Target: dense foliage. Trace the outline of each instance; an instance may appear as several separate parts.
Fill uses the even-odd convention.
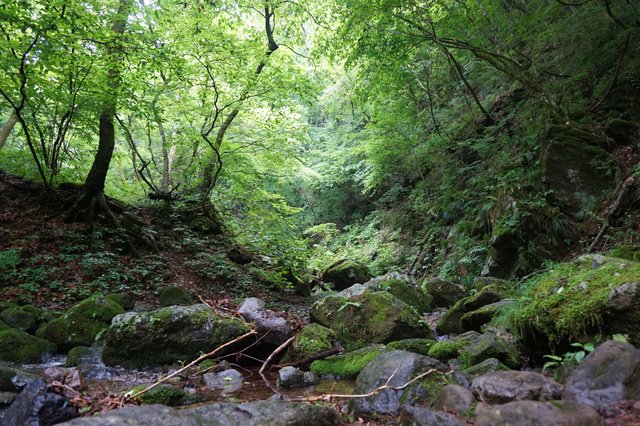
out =
[[[398,269],[463,278],[477,276],[495,251],[496,242],[508,235],[519,258],[509,272],[522,274],[537,268],[543,260],[561,258],[575,248],[597,214],[597,205],[581,216],[569,213],[545,183],[544,149],[557,127],[602,142],[608,152],[635,141],[612,141],[611,120],[635,121],[640,114],[632,98],[638,94],[640,7],[628,0],[589,0],[572,4],[559,1],[481,0],[214,1],[122,0],[63,1],[7,0],[0,13],[0,116],[5,122],[0,138],[0,168],[39,180],[48,188],[68,181],[88,184],[87,176],[99,146],[104,146],[105,113],[111,108],[116,147],[107,160],[106,194],[133,203],[211,204],[239,242],[277,259],[284,272],[321,269],[339,258],[351,257],[368,263],[376,274]],[[621,179],[639,171],[611,155],[597,165]]]

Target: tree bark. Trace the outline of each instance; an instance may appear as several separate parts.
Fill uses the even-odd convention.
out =
[[[133,0],[120,0],[117,13],[113,20],[111,29],[116,38],[115,42],[107,51],[107,56],[110,61],[111,67],[108,71],[105,96],[99,118],[99,145],[92,166],[86,178],[81,196],[72,209],[70,218],[73,220],[84,219],[92,223],[97,213],[102,211],[113,225],[119,227],[119,224],[109,209],[104,196],[104,190],[105,182],[115,146],[115,131],[113,122],[116,114],[118,92],[120,85],[120,71],[123,61],[123,47],[118,44],[124,33],[130,8]]]
[[[17,114],[13,110],[0,132],[0,148],[1,150],[8,139],[15,125],[18,121]]]

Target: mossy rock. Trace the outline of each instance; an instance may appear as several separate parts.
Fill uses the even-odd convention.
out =
[[[497,359],[508,367],[512,368],[516,368],[520,367],[520,355],[518,349],[514,344],[499,336],[493,333],[488,332],[479,336],[471,342],[467,344],[461,349],[459,359],[464,363],[465,367],[469,367],[491,358]]]
[[[393,278],[375,284],[370,287],[371,289],[381,291],[387,291],[407,304],[415,308],[420,313],[430,312],[435,306],[433,296],[422,289],[418,286],[401,279]]]
[[[135,302],[134,298],[130,295],[126,293],[111,293],[107,295],[106,294],[106,298],[113,301],[117,303],[121,306],[126,310],[134,309]]]
[[[489,322],[504,309],[514,305],[515,301],[507,299],[492,303],[470,312],[464,314],[461,319],[461,325],[463,329],[467,331],[471,330],[476,331],[480,331],[481,327]]]
[[[427,355],[433,358],[437,359],[441,361],[446,361],[457,358],[464,347],[470,343],[463,340],[447,340],[438,342],[432,346]]]
[[[640,262],[640,245],[635,245],[629,244],[631,245],[625,245],[617,247],[611,250],[607,254],[608,256],[613,257],[629,260],[636,262]]]
[[[55,353],[56,349],[56,345],[40,338],[31,335],[17,329],[8,328],[0,330],[0,360],[8,361],[18,363],[40,363],[48,354]]]
[[[367,267],[363,263],[353,260],[343,259],[332,264],[323,271],[320,278],[325,282],[334,284],[334,289],[339,290],[343,290],[357,283],[363,283],[372,278]]]
[[[189,361],[195,359],[202,353],[208,352],[248,332],[251,326],[239,319],[222,317],[214,312],[206,305],[199,304],[188,306],[172,306],[149,312],[128,312],[114,318],[113,323],[107,332],[102,357],[105,364],[136,368],[171,364],[180,361]],[[237,349],[230,345],[228,351]]]
[[[29,382],[38,378],[38,376],[13,367],[0,366],[0,392],[19,392]]]
[[[467,367],[462,372],[473,378],[481,376],[494,371],[506,371],[510,369],[496,358],[489,358],[477,364]]]
[[[117,303],[101,295],[95,295],[71,308],[61,316],[43,325],[37,330],[36,335],[56,344],[59,350],[65,352],[76,346],[91,346],[95,341],[109,326],[113,317],[124,312],[124,308]]]
[[[169,406],[176,406],[183,405],[188,402],[190,402],[190,397],[182,390],[168,384],[164,384],[151,389],[139,396],[141,402],[145,404],[159,404]],[[132,395],[143,390],[150,385],[139,385],[127,392]]]
[[[86,346],[76,346],[69,351],[67,355],[67,359],[64,367],[74,367],[79,366],[83,359],[87,358],[91,353],[91,348]]]
[[[462,323],[462,319],[467,312],[474,311],[479,309],[486,305],[498,302],[504,298],[506,294],[512,294],[504,289],[493,285],[488,285],[483,287],[480,291],[470,296],[464,298],[460,300],[443,315],[439,321],[436,328],[440,334],[458,334],[469,330],[469,328],[464,327]]]
[[[328,296],[313,304],[310,309],[310,316],[313,321],[332,329],[338,338],[347,350],[355,350],[372,343],[383,343],[410,338],[435,338],[433,332],[423,320],[416,310],[388,292],[367,290],[362,294],[349,298],[334,296]]]
[[[283,363],[302,360],[325,351],[330,350],[334,347],[335,333],[330,329],[319,324],[312,323],[304,327],[296,336],[293,342],[290,344],[286,353],[282,360]]]
[[[11,308],[18,307],[18,304],[15,303],[10,301],[0,301],[0,313],[1,313],[6,309]]]
[[[461,322],[462,317],[466,312],[464,308],[464,299],[462,299],[444,313],[438,322],[436,328],[439,334],[458,334],[464,332]]]
[[[32,333],[36,331],[38,324],[38,313],[30,312],[22,307],[15,306],[4,310],[0,315],[0,319],[2,319],[4,323],[11,327],[15,328],[28,333]]]
[[[474,278],[474,289],[478,292],[482,291],[485,287],[490,286],[499,289],[505,293],[505,294],[509,294],[514,291],[514,285],[512,281],[507,280],[499,278],[488,276]]]
[[[596,255],[583,255],[574,261],[557,264],[553,269],[529,280],[523,285],[524,291],[513,307],[508,308],[498,317],[517,338],[524,340],[530,349],[536,346],[541,355],[556,347],[567,347],[571,342],[582,341],[596,335],[623,332],[620,328],[620,317],[615,322],[609,300],[610,292],[627,283],[638,281],[640,276],[640,263],[622,259]],[[632,321],[627,318],[626,323],[631,329],[623,330],[631,335],[640,336],[640,321]],[[640,306],[634,306],[624,314],[632,316],[640,312]],[[640,337],[631,339],[631,344],[640,345]]]
[[[169,286],[161,290],[159,294],[159,299],[160,305],[165,307],[169,306],[178,305],[189,305],[193,303],[193,300],[188,291],[180,287],[174,286]]]
[[[311,371],[318,376],[327,379],[354,379],[367,364],[381,355],[389,351],[385,345],[377,344],[379,345],[371,345],[346,354],[333,356],[323,359],[314,361],[310,367]]]
[[[424,280],[422,284],[423,291],[431,294],[434,299],[435,306],[448,308],[455,304],[456,302],[465,297],[467,293],[464,287],[460,285],[438,277],[431,277]]]
[[[505,290],[494,285],[484,286],[484,288],[478,292],[464,299],[463,300],[463,307],[466,313],[467,312],[473,311],[489,304],[497,302],[506,297]]]
[[[394,350],[402,350],[419,354],[424,355],[428,355],[430,348],[438,341],[431,339],[427,339],[415,338],[413,339],[407,339],[396,341],[391,342],[387,344],[387,348]]]

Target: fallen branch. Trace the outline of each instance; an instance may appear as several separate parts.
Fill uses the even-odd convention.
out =
[[[389,384],[397,371],[397,370],[386,380],[385,384],[380,386],[365,394],[326,394],[313,397],[303,398],[294,398],[293,401],[303,401],[307,402],[320,401],[327,401],[329,402],[333,399],[346,399],[365,398],[373,396],[382,391],[389,389],[397,391],[404,389],[419,380],[435,372],[442,374],[451,374],[451,370],[444,372],[435,369],[431,369],[415,377],[403,385],[397,386],[390,386]]]
[[[216,353],[227,347],[232,345],[250,336],[258,333],[254,330],[253,330],[240,336],[218,347],[212,351],[208,353],[202,355],[193,361],[176,371],[162,378],[154,383],[148,387],[130,396],[130,398],[136,398],[161,384],[203,360],[210,357]]]
[[[274,350],[265,361],[259,371],[260,374],[262,374],[266,368],[276,355],[282,351],[294,340],[295,340],[296,336],[294,335],[288,339]]]
[[[295,367],[308,364],[316,360],[343,353],[344,349],[340,343],[341,342],[336,342],[334,349],[327,350],[300,360],[294,362],[273,366],[280,368],[291,366]]]

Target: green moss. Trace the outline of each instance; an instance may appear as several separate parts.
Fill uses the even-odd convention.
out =
[[[372,289],[387,291],[407,304],[415,308],[419,313],[428,312],[434,307],[434,303],[433,296],[425,292],[420,288],[411,284],[404,280],[394,278],[378,283]]]
[[[60,317],[53,320],[38,329],[36,335],[41,338],[48,340],[56,344],[60,350],[66,351],[75,346],[89,346],[93,344],[95,340],[110,324],[113,317],[124,312],[124,310],[119,304],[100,295],[95,295],[73,307]]]
[[[386,346],[390,349],[395,350],[405,350],[410,352],[417,353],[423,355],[427,355],[432,346],[437,343],[436,340],[430,339],[423,339],[418,338],[414,339],[407,339],[391,342]]]
[[[372,345],[361,349],[341,355],[334,356],[312,362],[310,369],[313,373],[321,377],[330,377],[336,379],[354,379],[366,365],[384,353],[390,351],[383,345]]]
[[[175,286],[170,286],[161,290],[159,296],[159,301],[161,306],[184,305],[189,305],[193,303],[193,300],[189,294],[185,289]]]
[[[499,322],[507,326],[516,336],[521,338],[531,332],[546,335],[552,345],[576,339],[589,332],[600,332],[602,327],[604,316],[608,309],[608,293],[614,288],[631,281],[637,281],[640,276],[640,263],[616,258],[608,258],[598,255],[583,256],[572,262],[558,264],[553,269],[530,280],[524,284],[524,292],[514,305],[505,309],[500,315]]]
[[[35,332],[38,322],[38,315],[28,311],[21,307],[13,307],[6,309],[0,314],[0,318],[8,325],[19,330],[31,333]]]
[[[295,339],[289,347],[282,361],[286,363],[292,361],[301,360],[324,351],[329,350],[333,348],[333,340],[335,340],[335,333],[330,329],[319,324],[312,323],[304,327],[302,331],[298,333]]]
[[[441,341],[434,344],[430,349],[427,354],[427,355],[431,357],[442,361],[446,361],[452,359],[457,358],[462,348],[469,344],[466,340],[460,339],[458,340],[451,340]]]
[[[9,361],[19,363],[40,363],[46,355],[56,351],[56,346],[48,341],[32,336],[20,330],[8,328],[0,330],[0,360]]]
[[[74,367],[79,365],[81,359],[89,355],[91,351],[90,347],[82,346],[78,346],[73,348],[68,352],[65,367]]]
[[[122,306],[125,310],[129,310],[133,308],[135,304],[135,301],[131,295],[124,293],[113,293],[106,295],[106,298],[115,302]]]
[[[170,406],[178,406],[186,403],[188,399],[188,395],[182,390],[169,385],[160,385],[140,395],[140,401],[145,404],[160,404]],[[149,385],[140,385],[130,390],[129,393],[134,394],[145,389]]]
[[[606,254],[610,256],[633,261],[638,262],[640,261],[640,245],[623,245],[611,250]]]

